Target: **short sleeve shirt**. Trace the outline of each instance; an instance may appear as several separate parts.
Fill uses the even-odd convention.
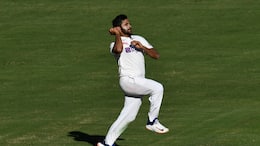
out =
[[[149,43],[146,39],[141,36],[137,35],[131,35],[131,37],[121,37],[121,38],[123,45],[123,49],[121,53],[120,54],[116,54],[112,52],[113,47],[115,43],[113,41],[110,45],[110,52],[114,55],[117,60],[119,72],[119,75],[120,77],[125,76],[135,77],[137,76],[141,77],[145,77],[145,63],[143,51],[140,50],[131,46],[131,42],[135,40],[135,41],[139,41],[142,45],[149,49],[153,48],[153,46],[149,44]]]

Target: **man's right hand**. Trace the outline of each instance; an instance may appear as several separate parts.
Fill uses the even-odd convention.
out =
[[[119,27],[113,27],[109,29],[109,33],[112,35],[121,35],[122,33],[121,28]]]

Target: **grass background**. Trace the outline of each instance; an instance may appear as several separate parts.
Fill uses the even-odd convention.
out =
[[[144,130],[149,106],[149,101],[145,99],[136,120],[129,127],[116,143],[121,146],[164,146],[168,145],[177,146],[256,146],[260,145],[260,90],[260,27],[259,23],[260,9],[260,2],[256,0],[170,0],[158,1],[154,0],[120,1],[91,0],[87,1],[76,0],[72,1],[66,0],[0,0],[0,145],[7,146],[75,146],[92,145],[104,137],[108,128],[117,116],[123,105],[123,96],[118,85],[117,67],[114,58],[109,54],[108,47],[113,38],[108,33],[113,18],[120,13],[124,13],[128,15],[135,33],[145,36],[161,54],[161,58],[155,61],[147,57],[147,77],[160,81],[165,86],[165,96],[160,115],[161,121],[170,128],[171,132],[163,136]]]

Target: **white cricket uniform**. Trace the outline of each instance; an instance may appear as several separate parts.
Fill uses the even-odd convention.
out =
[[[153,48],[153,46],[149,44],[146,39],[138,35],[131,35],[131,37],[121,37],[123,45],[123,49],[120,54],[116,54],[112,52],[114,45],[113,41],[110,46],[110,51],[115,57],[117,61],[118,65],[118,70],[120,79],[119,82],[121,88],[125,94],[125,101],[124,106],[120,114],[117,119],[112,125],[109,130],[106,136],[105,141],[106,144],[112,145],[121,134],[126,129],[127,125],[135,119],[140,107],[142,102],[141,100],[142,96],[146,95],[150,95],[149,99],[150,103],[150,109],[148,115],[150,121],[158,117],[160,108],[162,102],[163,94],[163,86],[159,83],[153,80],[145,78],[145,65],[144,54],[142,51],[135,48],[131,46],[131,42],[135,40],[140,42],[144,46],[149,49]]]
[[[153,46],[148,43],[143,37],[136,35],[132,35],[130,39],[130,37],[121,37],[121,38],[123,45],[123,50],[120,55],[118,55],[114,54],[118,62],[119,69],[119,73],[120,77],[126,76],[135,77],[144,77],[145,75],[145,64],[143,52],[132,47],[131,46],[131,42],[134,40],[141,42],[142,44],[148,48],[153,48]],[[112,42],[110,46],[110,48],[111,54],[114,44],[114,42]]]

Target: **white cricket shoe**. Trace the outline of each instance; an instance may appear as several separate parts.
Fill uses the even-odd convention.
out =
[[[157,133],[162,134],[169,132],[169,129],[162,125],[157,118],[152,121],[154,122],[148,122],[146,126],[146,130],[147,129],[151,131],[153,131]]]
[[[109,146],[109,145],[101,143],[102,142],[98,142],[97,145],[98,146]],[[116,146],[114,144],[111,146]]]
[[[107,146],[103,144],[102,144],[100,141],[98,144],[97,142],[97,146]]]

